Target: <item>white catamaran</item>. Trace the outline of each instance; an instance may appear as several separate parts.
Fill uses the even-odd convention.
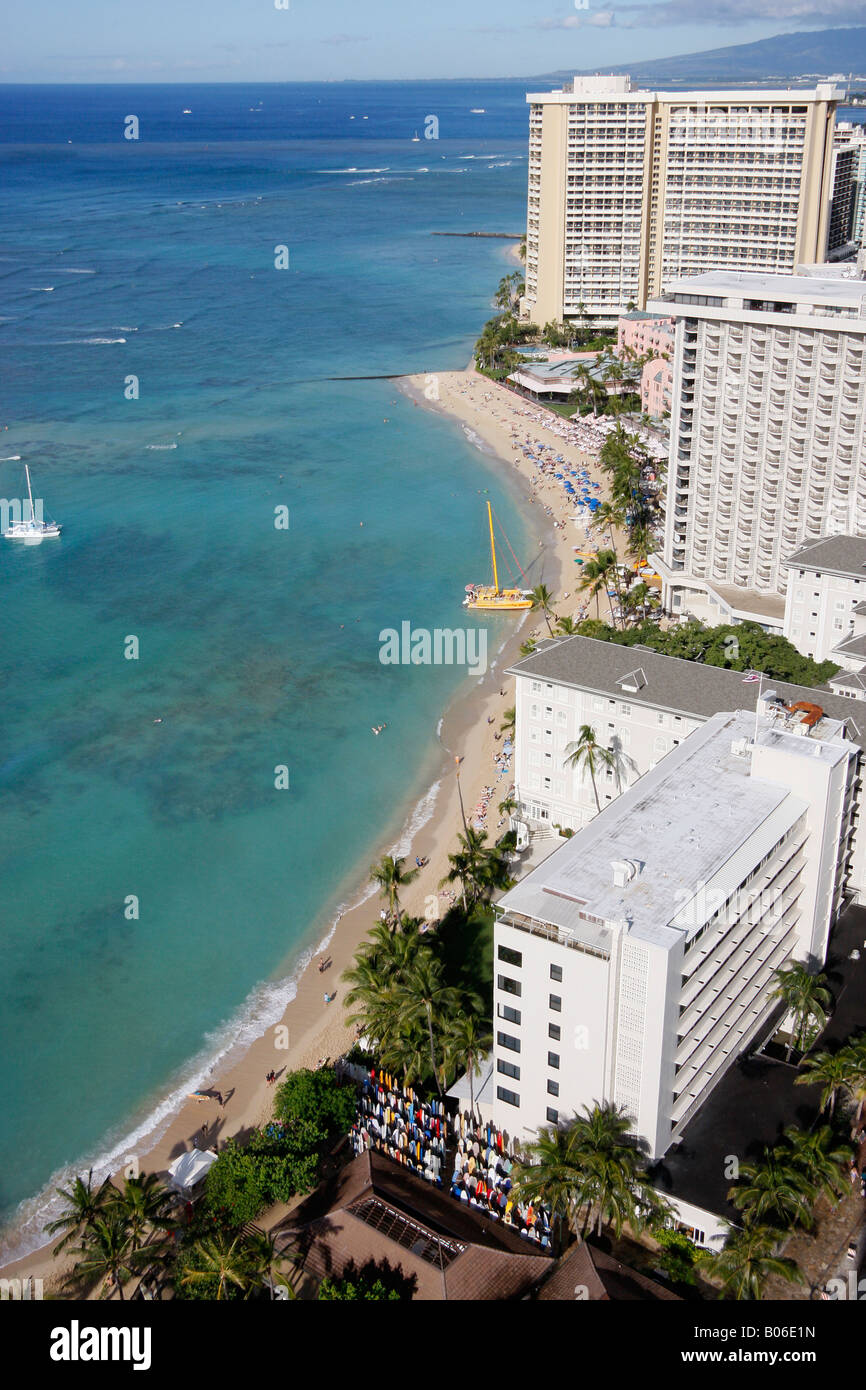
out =
[[[34,503],[29,467],[25,464],[29,504],[29,518],[23,518],[19,521],[13,520],[3,533],[3,537],[8,540],[22,541],[26,544],[39,544],[43,539],[60,537],[62,527],[53,521],[43,521],[41,511],[41,502],[38,517]]]

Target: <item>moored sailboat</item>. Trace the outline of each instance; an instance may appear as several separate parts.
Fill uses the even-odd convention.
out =
[[[52,521],[47,522],[42,519],[40,506],[40,514],[37,518],[33,497],[29,466],[25,465],[29,504],[29,517],[11,523],[3,533],[3,539],[21,541],[26,544],[39,544],[43,539],[59,537],[62,529],[60,525]]]
[[[531,609],[533,605],[532,591],[513,587],[501,589],[499,583],[491,502],[487,501],[493,580],[493,586],[472,584],[466,586],[466,597],[463,601],[463,606],[473,610],[520,611]]]

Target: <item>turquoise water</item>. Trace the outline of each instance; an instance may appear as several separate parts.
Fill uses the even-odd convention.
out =
[[[230,126],[253,89],[206,89],[218,140],[208,143],[205,115],[192,143],[177,136],[173,110],[204,103],[167,90],[76,89],[0,90],[1,165],[7,196],[0,222],[0,359],[3,375],[0,496],[20,497],[27,460],[46,511],[65,525],[61,541],[1,549],[0,863],[4,903],[0,958],[0,1212],[32,1244],[37,1207],[18,1208],[60,1171],[117,1149],[201,1063],[279,1007],[301,954],[321,939],[361,868],[389,845],[434,774],[437,723],[465,672],[379,664],[379,632],[386,627],[463,625],[462,585],[486,572],[485,498],[490,495],[519,555],[533,544],[504,483],[454,425],[414,406],[389,382],[328,379],[463,366],[505,265],[502,242],[431,237],[431,230],[520,230],[525,212],[522,88],[502,86],[496,142],[471,134],[420,145],[393,139],[398,84],[363,90],[365,107],[389,132],[334,135],[356,93],[323,88],[325,114],[307,103],[284,141]],[[105,133],[139,99],[161,140],[130,147]],[[449,85],[425,101],[428,110],[495,105]],[[492,655],[509,628],[495,618],[488,622]],[[277,244],[289,245],[290,269],[272,268]],[[289,767],[290,790],[275,789],[275,767]],[[274,529],[276,506],[289,507],[289,530]],[[128,375],[139,377],[139,399],[124,399]],[[139,660],[124,659],[129,636],[139,639]],[[123,913],[131,894],[140,901],[137,920]]]

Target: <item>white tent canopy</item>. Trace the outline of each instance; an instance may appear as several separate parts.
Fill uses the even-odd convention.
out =
[[[215,1151],[193,1149],[184,1153],[169,1166],[168,1171],[172,1186],[179,1191],[189,1191],[203,1178],[217,1158]]]

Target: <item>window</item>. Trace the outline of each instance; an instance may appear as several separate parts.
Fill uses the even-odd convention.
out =
[[[516,1080],[520,1080],[520,1068],[516,1065],[501,1059],[497,1061],[497,1071],[502,1074]]]
[[[561,982],[563,978],[563,972],[561,966],[551,964],[550,969],[550,979],[557,982]]]
[[[514,996],[521,997],[521,984],[517,981],[502,975],[497,975],[497,985],[499,989]]]
[[[561,1012],[562,1006],[562,1002],[561,997],[551,994],[549,997],[549,1008],[555,1012]]]
[[[548,1107],[546,1108],[546,1118],[549,1123],[554,1124],[558,1124],[559,1114],[558,1110]]]
[[[519,1107],[520,1103],[519,1095],[501,1086],[497,1086],[497,1098],[505,1103],[515,1107]]]
[[[550,1023],[548,1027],[548,1032],[549,1038],[555,1041],[561,1041],[561,1029],[559,1025]]]
[[[497,1008],[497,1016],[510,1023],[520,1025],[521,1021],[521,1012],[509,1006],[499,1004]]]
[[[547,1085],[547,1093],[558,1098],[559,1095],[559,1083],[553,1080],[548,1080]]]
[[[560,1069],[560,1055],[550,1051],[548,1053],[548,1065],[553,1069]]]
[[[518,967],[522,967],[522,953],[514,950],[503,945],[499,945],[498,950],[498,959],[508,964]]]
[[[518,1053],[521,1051],[520,1039],[498,1030],[497,1035],[497,1044],[511,1051]]]

